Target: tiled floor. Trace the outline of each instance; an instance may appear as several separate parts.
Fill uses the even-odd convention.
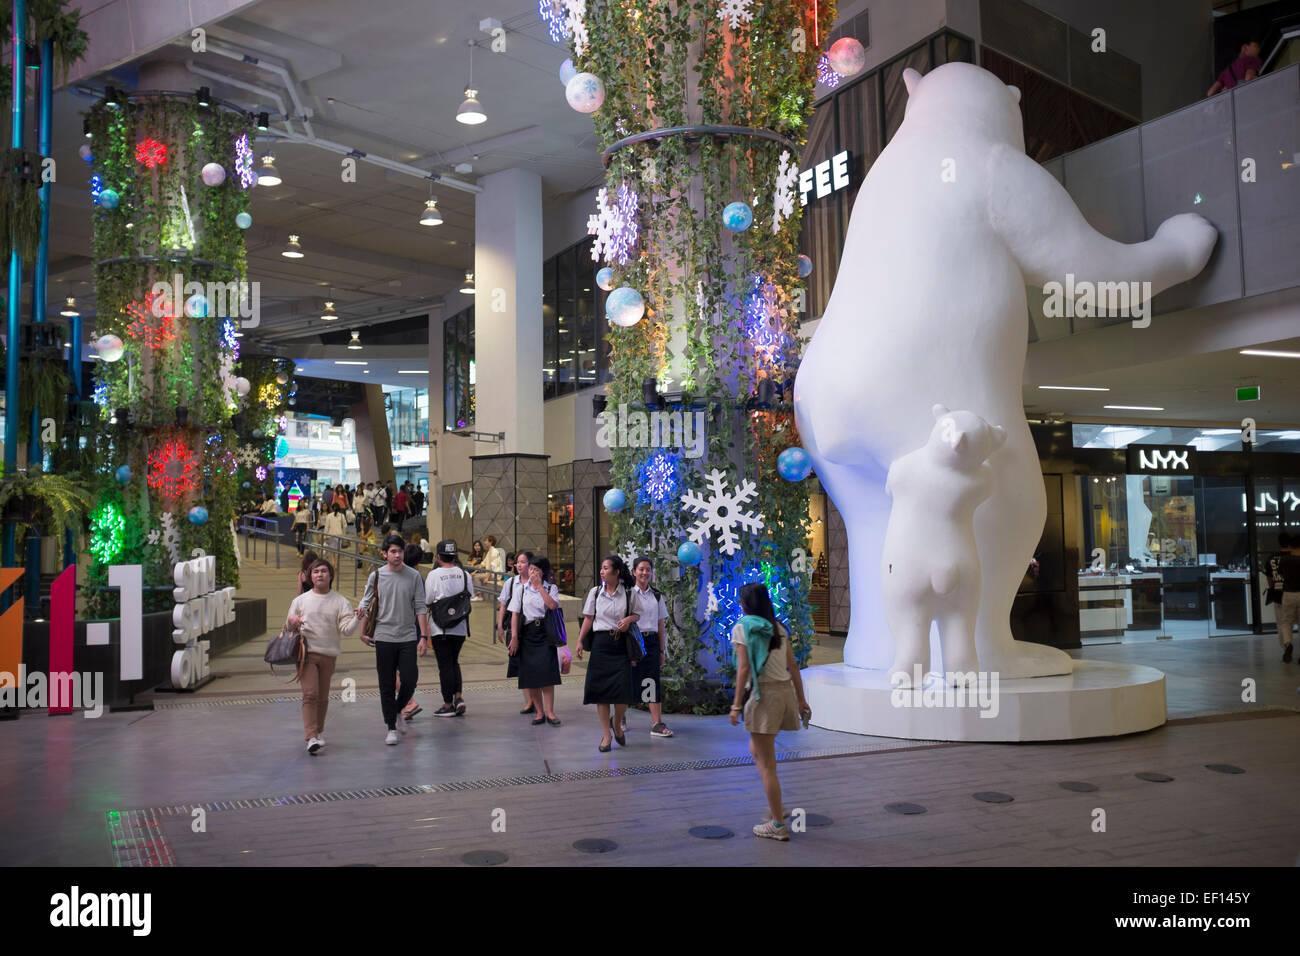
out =
[[[303,750],[295,688],[273,685],[260,661],[260,640],[213,662],[222,678],[184,700],[169,695],[156,711],[111,713],[97,720],[31,715],[0,725],[0,863],[112,866],[143,854],[142,838],[119,826],[113,847],[108,824],[153,812],[152,840],[179,864],[456,864],[468,850],[500,850],[515,864],[1047,864],[1294,865],[1300,842],[1294,796],[1300,783],[1300,664],[1281,665],[1275,637],[1088,647],[1075,656],[1151,664],[1167,673],[1170,718],[1240,711],[1239,719],[1182,721],[1133,737],[1063,744],[934,746],[812,729],[779,737],[787,806],[834,819],[779,847],[747,836],[764,803],[743,732],[721,717],[671,716],[674,739],[650,738],[648,715],[633,711],[627,748],[599,755],[595,709],[581,707],[581,673],[567,678],[556,703],[563,726],[533,728],[518,714],[519,692],[504,682],[504,651],[478,631],[466,653],[467,717],[433,719],[434,658],[425,658],[420,698],[426,707],[398,747],[385,747],[368,651],[350,650],[339,670],[358,679],[356,701],[332,701],[325,752],[314,758]],[[272,572],[246,576],[246,591],[263,588],[283,605],[268,612],[274,622],[287,608],[289,587]],[[590,836],[618,842],[613,853],[581,857],[570,844]],[[686,834],[696,824],[722,824],[736,832],[736,838],[709,842]],[[928,813],[904,818],[883,808],[895,800],[923,804]],[[971,793],[1006,791],[1014,803],[979,803]],[[839,641],[823,640],[814,660],[838,659]],[[1071,779],[1095,783],[1095,793],[1071,793],[1058,784]],[[1176,779],[1159,785],[1134,778],[1139,771],[1159,771]],[[1236,764],[1247,772],[1235,776],[1208,771],[1206,763]],[[1107,813],[1106,833],[1091,829],[1097,807]],[[202,807],[205,827],[196,833],[192,809]],[[405,796],[373,793],[382,788],[405,788]],[[1254,701],[1243,701],[1243,680],[1254,689]],[[475,628],[491,612],[476,606]]]

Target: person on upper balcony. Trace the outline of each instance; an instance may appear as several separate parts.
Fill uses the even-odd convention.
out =
[[[1238,57],[1226,68],[1221,72],[1213,85],[1207,92],[1207,97],[1213,96],[1226,89],[1231,89],[1239,83],[1248,82],[1258,77],[1263,65],[1260,55],[1261,50],[1259,41],[1252,37],[1241,45]]]

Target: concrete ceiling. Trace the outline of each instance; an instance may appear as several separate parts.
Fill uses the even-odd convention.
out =
[[[314,0],[308,16],[302,0],[266,0],[208,27],[208,40],[285,66],[296,83],[303,111],[310,111],[314,136],[473,184],[484,175],[518,166],[542,176],[545,211],[598,182],[602,176],[591,119],[568,108],[557,73],[567,49],[550,41],[534,0],[504,0],[485,6],[456,0]],[[147,65],[170,60],[176,72],[190,65],[237,80],[231,84],[185,72],[188,86],[209,85],[214,96],[249,110],[272,113],[271,132],[258,138],[256,153],[274,152],[283,184],[255,189],[247,241],[249,276],[261,282],[263,324],[245,343],[280,341],[293,353],[292,338],[318,335],[320,308],[331,298],[348,328],[435,308],[450,293],[449,313],[465,305],[456,290],[472,261],[475,195],[436,183],[432,187],[445,223],[433,228],[417,224],[431,185],[421,179],[358,160],[356,182],[341,181],[341,154],[282,139],[273,97],[246,89],[240,82],[279,94],[288,113],[298,113],[281,81],[265,70],[215,53],[192,53],[188,36],[141,59]],[[93,315],[88,174],[76,151],[82,143],[81,116],[107,82],[133,89],[140,61],[83,81],[56,97],[55,159],[62,174],[55,187],[49,301],[76,294],[83,314]],[[473,79],[488,120],[472,128],[454,121],[470,74],[470,39],[478,44],[473,53]],[[479,22],[495,16],[506,30],[506,51],[494,54]],[[306,257],[294,261],[280,255],[290,233],[298,234]]]

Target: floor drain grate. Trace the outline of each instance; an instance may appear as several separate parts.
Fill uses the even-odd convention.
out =
[[[161,824],[153,810],[122,811],[110,811],[106,814],[108,833],[116,867],[126,868],[139,867],[176,866],[169,842],[161,828]]]

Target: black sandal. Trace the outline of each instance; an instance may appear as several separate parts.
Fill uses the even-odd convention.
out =
[[[554,718],[546,717],[545,719],[551,726],[555,726],[557,727],[561,725],[561,721],[558,717]]]
[[[547,722],[545,716],[541,716],[536,719],[530,722],[532,726],[539,726]]]
[[[525,715],[535,713],[535,705],[531,704],[527,708],[522,710],[519,712],[521,715]]]

